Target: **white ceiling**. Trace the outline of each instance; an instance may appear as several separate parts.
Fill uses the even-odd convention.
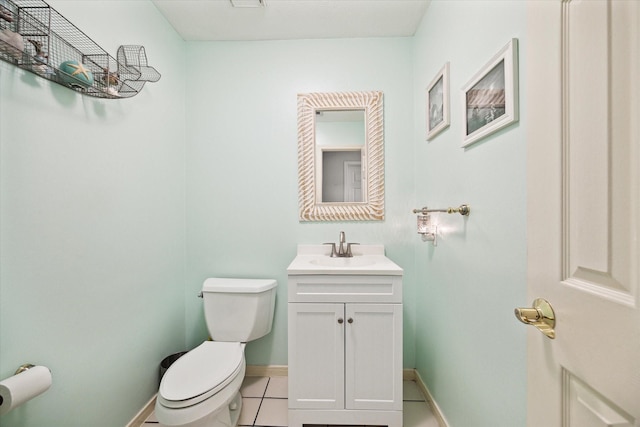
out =
[[[229,0],[152,0],[154,4],[181,36],[186,40],[270,40],[324,38],[379,37],[413,36],[431,0],[264,0],[266,7],[252,8],[234,8]]]

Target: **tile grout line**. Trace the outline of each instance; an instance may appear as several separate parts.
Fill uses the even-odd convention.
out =
[[[252,427],[256,426],[257,419],[265,397],[269,384],[271,377],[267,377],[267,383],[263,392],[262,397],[261,397],[259,406],[252,424]]]

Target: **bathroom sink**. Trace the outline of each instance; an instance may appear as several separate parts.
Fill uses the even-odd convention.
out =
[[[309,263],[321,266],[334,267],[362,267],[372,265],[376,263],[375,257],[363,255],[362,256],[344,257],[337,257],[323,256],[322,255],[314,259],[310,259]]]
[[[352,246],[354,257],[330,257],[330,250],[328,245],[299,245],[297,255],[287,269],[289,275],[319,275],[323,274],[360,275],[402,275],[404,270],[384,255],[384,245],[364,245]]]

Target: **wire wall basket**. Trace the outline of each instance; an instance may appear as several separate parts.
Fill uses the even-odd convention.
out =
[[[101,98],[126,98],[138,94],[146,82],[157,82],[161,76],[153,67],[148,66],[145,47],[137,45],[123,45],[118,49],[117,58],[111,56],[95,42],[45,2],[41,0],[0,0],[0,59],[49,80],[89,96]]]

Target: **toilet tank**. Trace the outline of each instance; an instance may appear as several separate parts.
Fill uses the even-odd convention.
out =
[[[277,281],[270,279],[207,278],[203,285],[202,292],[204,303],[204,314],[209,334],[214,341],[238,342],[247,342],[262,337],[271,331],[274,315]]]

